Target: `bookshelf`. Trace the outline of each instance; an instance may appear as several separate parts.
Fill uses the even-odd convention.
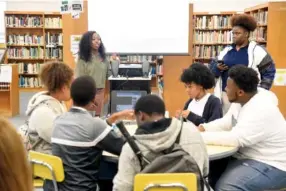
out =
[[[237,12],[220,12],[216,13],[202,12],[194,13],[193,20],[194,25],[193,26],[194,34],[193,38],[194,62],[200,62],[208,64],[213,57],[217,56],[219,52],[223,50],[224,47],[232,43],[232,30],[230,21],[232,16]]]
[[[1,64],[0,67],[3,71],[3,67],[10,67],[12,73],[10,73],[11,77],[11,82],[3,81],[1,76],[0,85],[0,116],[11,117],[19,114],[19,98],[18,79],[18,74],[17,65],[15,64],[10,65],[4,64],[5,65]]]
[[[21,91],[35,91],[42,90],[42,85],[38,75],[43,63],[54,60],[63,60],[63,40],[62,19],[62,15],[56,12],[44,13],[46,12],[30,12],[10,11],[6,11],[5,14],[6,39],[7,53],[7,63],[12,64],[18,64],[19,87]]]
[[[265,47],[272,57],[275,63],[277,69],[286,69],[286,55],[284,46],[286,42],[285,30],[286,32],[286,23],[284,22],[286,18],[286,1],[282,2],[270,2],[265,4],[261,4],[253,7],[248,8],[244,10],[245,13],[253,15],[257,19],[258,23],[258,27],[256,31],[252,34],[252,38]],[[286,86],[277,86],[274,84],[271,90],[275,93],[278,98],[279,102],[279,107],[285,118],[286,118],[286,99],[284,98],[286,94]]]

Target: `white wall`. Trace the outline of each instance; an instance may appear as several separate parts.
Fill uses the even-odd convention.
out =
[[[188,0],[191,1],[189,2],[194,4],[194,12],[207,12],[230,11],[244,11],[244,9],[249,7],[268,2],[269,1],[286,1],[286,0]],[[0,0],[1,1],[7,1],[7,10],[20,11],[59,11],[61,0]]]
[[[211,12],[230,11],[235,11],[240,12],[245,10],[243,9],[250,7],[260,4],[268,2],[268,0],[190,0],[190,3],[193,3],[194,7],[194,12]]]
[[[48,11],[46,12],[53,11],[60,11],[60,7],[61,1],[59,0],[6,0],[7,2],[7,10],[10,11]],[[4,1],[2,0],[0,0],[0,1]]]

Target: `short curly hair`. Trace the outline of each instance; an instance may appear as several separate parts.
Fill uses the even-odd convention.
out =
[[[56,62],[58,61],[54,62],[49,62],[44,64],[41,69],[40,76],[42,83],[48,90],[48,91],[53,93],[60,89],[64,86],[67,85],[69,86],[72,81],[74,75],[74,71],[66,64],[62,62]]]
[[[212,73],[208,67],[203,64],[199,63],[193,63],[189,68],[184,70],[181,76],[181,82],[182,82],[186,84],[194,83],[201,86],[205,89],[211,89],[215,84],[215,78],[213,73]]]
[[[258,74],[254,69],[246,67],[247,66],[241,65],[235,65],[237,66],[233,66],[229,71],[229,78],[233,80],[237,86],[245,92],[248,93],[253,93],[257,91],[257,89],[259,82]]]
[[[232,27],[239,26],[247,30],[248,31],[254,31],[257,27],[257,22],[253,16],[246,14],[239,14],[241,15],[236,15],[232,16],[231,21],[231,25]]]

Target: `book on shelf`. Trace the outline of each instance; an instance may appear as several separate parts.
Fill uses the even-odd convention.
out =
[[[19,87],[26,88],[38,88],[42,87],[42,85],[41,81],[39,77],[31,77],[19,76]]]
[[[203,43],[214,44],[218,43],[231,44],[233,36],[232,31],[195,31],[194,36],[194,42],[197,43]]]
[[[156,60],[156,56],[148,55],[119,55],[120,62],[123,63],[138,63],[142,62],[146,60],[149,62],[154,62]],[[107,58],[110,60],[111,55]]]
[[[15,34],[11,34],[7,37],[8,42],[6,43],[9,45],[44,45],[43,36],[37,35],[31,35],[27,34],[25,35]]]
[[[49,18],[45,18],[45,28],[62,28],[62,18],[58,17],[47,17]]]
[[[0,91],[7,91],[5,90],[9,91],[10,89],[10,83],[6,82],[0,82]]]
[[[40,58],[44,58],[44,49],[39,47],[31,47],[29,48],[23,47],[19,48],[8,48],[8,58],[36,58],[36,59]]]
[[[224,48],[226,46],[220,45],[211,45],[213,46],[207,45],[197,45],[199,46],[195,46],[194,51],[195,58],[198,59],[202,58],[209,59],[216,57]]]
[[[45,36],[45,41],[46,45],[50,46],[53,45],[63,45],[63,34],[61,33],[56,34],[52,34],[49,32],[47,32]]]
[[[231,28],[230,19],[231,21],[231,15],[223,15],[225,16],[219,15],[212,15],[200,16],[196,15],[195,18],[195,28],[198,29],[216,29],[227,28]]]
[[[45,58],[48,59],[63,59],[63,49],[61,48],[46,48],[45,51],[46,51],[45,54]]]
[[[267,28],[265,27],[258,27],[256,30],[250,33],[250,39],[258,42],[266,42],[267,40]]]
[[[267,25],[268,17],[268,11],[266,10],[264,11],[254,12],[250,14],[256,19],[258,26],[261,25]]]
[[[18,72],[20,75],[23,74],[39,74],[42,66],[43,66],[43,64],[37,63],[18,63]]]
[[[6,15],[5,18],[5,22],[7,27],[42,27],[43,25],[43,23],[42,16],[34,16],[24,15],[26,16],[18,15]]]

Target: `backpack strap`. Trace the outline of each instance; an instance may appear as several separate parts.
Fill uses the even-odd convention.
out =
[[[31,115],[34,111],[36,109],[40,106],[45,104],[45,105],[51,109],[55,114],[56,112],[56,110],[50,106],[47,102],[47,100],[45,100],[41,102],[36,106],[35,106],[28,116],[30,118]],[[39,144],[43,139],[39,136],[38,140],[33,143],[29,149],[30,150],[34,150]],[[29,128],[30,130],[29,123],[29,119],[28,119],[24,122],[27,124],[28,130],[28,137],[29,135]]]

